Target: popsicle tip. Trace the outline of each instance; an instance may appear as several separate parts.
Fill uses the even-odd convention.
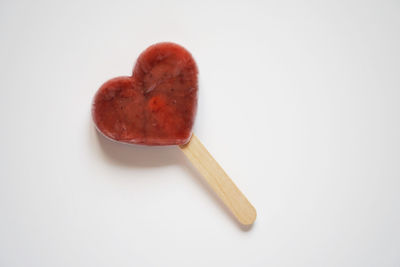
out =
[[[240,216],[237,217],[239,222],[243,225],[245,226],[249,226],[253,224],[255,221],[257,217],[257,213],[256,209],[252,206],[250,207],[249,207],[245,215]]]

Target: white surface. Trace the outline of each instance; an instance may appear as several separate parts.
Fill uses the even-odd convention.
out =
[[[109,5],[104,1],[9,1],[0,1],[0,75],[1,85],[0,112],[0,267],[25,266],[175,266],[400,266],[400,3],[396,1],[275,1],[181,1],[113,1]],[[91,100],[98,87],[109,78],[130,74],[137,55],[150,44],[160,41],[174,41],[183,45],[192,52],[200,68],[200,100],[195,132],[259,211],[257,221],[250,231],[242,230],[206,187],[178,148],[137,148],[110,143],[97,135],[91,122],[90,109]]]

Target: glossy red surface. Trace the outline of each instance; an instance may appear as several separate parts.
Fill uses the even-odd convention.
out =
[[[95,95],[92,111],[93,118],[98,130],[106,136],[114,140],[127,143],[150,145],[177,145],[184,144],[189,141],[197,107],[197,97],[198,85],[197,76],[198,70],[195,62],[190,53],[182,47],[173,43],[158,43],[147,48],[139,57],[133,71],[133,75],[128,77],[120,77],[112,79],[103,84]]]

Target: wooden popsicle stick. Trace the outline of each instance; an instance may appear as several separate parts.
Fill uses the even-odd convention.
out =
[[[241,224],[246,225],[252,225],[256,218],[256,210],[225,172],[217,162],[211,155],[196,136],[193,133],[191,139],[187,144],[179,146],[187,157],[203,176],[210,186],[224,203],[230,210]]]

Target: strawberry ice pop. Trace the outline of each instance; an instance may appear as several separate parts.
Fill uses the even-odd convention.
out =
[[[149,145],[182,145],[189,141],[196,111],[198,86],[197,77],[197,66],[190,53],[181,46],[171,43],[160,43],[149,47],[139,56],[132,76],[115,78],[105,83],[99,90],[94,99],[93,112],[93,117],[99,131],[109,138],[122,142]]]
[[[196,64],[190,53],[185,48],[173,43],[159,43],[149,47],[140,55],[134,68],[132,76],[114,78],[103,84],[95,95],[92,108],[92,116],[97,129],[105,136],[116,141],[133,144],[146,145],[178,145],[203,176],[211,187],[236,217],[241,224],[248,225],[252,224],[256,217],[255,209],[192,132],[192,128],[196,112],[198,84],[197,76],[198,72]]]

